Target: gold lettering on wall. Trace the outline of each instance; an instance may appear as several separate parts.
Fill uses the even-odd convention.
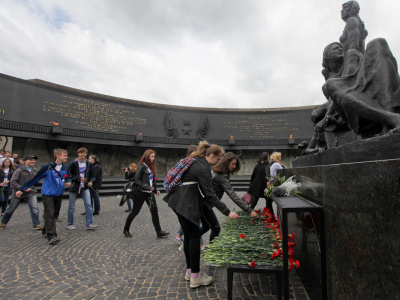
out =
[[[293,133],[299,130],[298,127],[298,123],[289,121],[285,116],[279,115],[272,115],[252,116],[248,116],[244,115],[242,116],[234,116],[232,120],[224,122],[224,128],[239,131],[245,134],[247,139],[276,138],[279,133],[286,132]]]
[[[128,126],[141,125],[145,125],[147,119],[135,117],[134,107],[131,107],[122,105],[103,102],[66,95],[64,95],[62,101],[43,101],[43,111],[54,113],[55,117],[58,116],[68,119],[70,123],[74,124],[83,129],[93,131],[117,132],[128,129]]]

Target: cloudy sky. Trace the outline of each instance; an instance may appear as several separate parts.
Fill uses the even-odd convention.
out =
[[[299,0],[63,0],[0,0],[0,73],[24,79],[40,79],[71,87],[103,94],[148,102],[201,107],[257,108],[292,107],[319,104],[325,102],[321,89],[324,80],[321,74],[322,51],[327,44],[337,41],[343,30],[345,24],[339,16],[343,1]],[[400,58],[400,17],[400,1],[390,0],[360,0],[360,15],[369,33],[367,42],[376,37],[385,37],[395,57]]]

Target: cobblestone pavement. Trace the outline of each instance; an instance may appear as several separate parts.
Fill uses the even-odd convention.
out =
[[[132,238],[125,238],[122,233],[124,223],[128,214],[124,212],[127,206],[119,207],[119,197],[105,197],[101,199],[101,213],[93,218],[99,227],[94,230],[86,230],[85,223],[83,200],[78,199],[76,203],[75,218],[76,230],[67,230],[67,216],[68,200],[63,200],[60,216],[61,222],[57,222],[57,232],[62,241],[57,245],[49,245],[40,232],[32,229],[29,210],[26,203],[21,204],[4,230],[0,231],[0,299],[218,299],[227,299],[227,281],[226,268],[209,267],[202,260],[202,268],[216,280],[210,286],[191,289],[184,278],[185,270],[184,254],[178,250],[178,244],[173,240],[178,227],[177,218],[164,202],[161,195],[157,199],[162,229],[172,233],[168,238],[158,240],[152,225],[150,213],[146,205],[131,225]],[[276,299],[276,283],[273,276],[252,274],[240,274],[234,273],[233,299]],[[291,272],[290,299],[308,299],[301,282],[295,272]],[[228,206],[233,208],[234,204],[225,195],[223,200]],[[216,210],[218,218],[223,221],[223,216]],[[39,206],[43,212],[42,202]]]

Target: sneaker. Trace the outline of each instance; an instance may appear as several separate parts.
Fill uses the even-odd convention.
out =
[[[190,287],[192,288],[196,288],[201,286],[205,286],[210,284],[213,282],[213,278],[212,276],[208,276],[206,273],[202,272],[201,272],[199,277],[196,279],[191,276],[190,281]]]
[[[183,238],[179,236],[177,236],[176,235],[175,240],[179,245],[182,245],[183,243]]]
[[[94,212],[93,215],[99,215],[99,212],[97,211],[98,212]]]
[[[124,211],[126,212],[131,212],[131,209],[127,209],[127,210]]]
[[[55,244],[60,241],[60,238],[56,237],[53,238],[48,241],[49,244]]]
[[[126,237],[130,238],[133,237],[131,233],[130,234],[129,230],[124,230],[123,233]]]
[[[40,225],[36,225],[38,226],[33,227],[33,230],[42,230],[44,226]]]
[[[188,274],[187,270],[185,274],[185,279],[186,281],[190,281],[191,276],[192,275]]]
[[[184,245],[182,244],[183,245],[179,246],[178,250],[182,252],[184,251]]]
[[[0,223],[0,230],[5,230],[6,228],[6,224]]]
[[[82,213],[80,214],[82,215],[86,215],[86,213],[84,212]]]
[[[91,230],[95,229],[98,225],[92,224],[88,226],[87,225],[87,230]]]
[[[74,230],[77,228],[73,225],[70,225],[66,227],[70,230]]]
[[[204,253],[205,249],[205,245],[203,244],[201,245],[200,246],[200,253]]]
[[[55,221],[60,222],[63,220],[61,218],[56,218],[58,219]]]

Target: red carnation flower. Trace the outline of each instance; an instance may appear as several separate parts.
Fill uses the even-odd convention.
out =
[[[154,178],[154,180],[158,180],[158,178]]]
[[[255,266],[256,265],[254,261],[253,260],[250,264],[250,265],[253,269]]]
[[[295,263],[296,265],[296,269],[300,267],[300,264],[298,260],[297,259]]]
[[[251,223],[254,223],[254,220],[251,220]]]
[[[246,239],[244,238],[246,238],[244,234],[240,234],[239,237],[240,238]]]
[[[295,237],[294,233],[290,233],[292,234],[288,234],[288,238],[290,239],[294,239]]]

